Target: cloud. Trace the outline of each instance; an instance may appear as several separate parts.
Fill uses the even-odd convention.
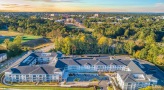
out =
[[[164,3],[157,3],[156,2],[155,7],[162,7],[160,8],[164,7]]]
[[[2,7],[7,8],[11,8],[24,7],[30,7],[30,5],[26,5],[14,4],[1,4]]]
[[[18,6],[18,4],[1,4],[1,5],[6,7],[11,6]]]

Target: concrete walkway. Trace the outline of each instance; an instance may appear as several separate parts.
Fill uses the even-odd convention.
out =
[[[11,86],[11,84],[6,83],[4,74],[1,78],[2,84],[4,84],[8,86]]]
[[[107,90],[108,84],[107,86],[108,81],[106,80],[101,80],[99,83],[99,87],[103,87],[103,90]]]

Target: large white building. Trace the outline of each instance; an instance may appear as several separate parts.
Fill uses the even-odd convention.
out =
[[[62,80],[62,73],[60,69],[56,68],[54,68],[54,66],[45,65],[43,66],[20,66],[16,68],[13,68],[5,72],[5,77],[6,81],[11,82],[49,82],[58,81],[58,82]]]
[[[153,73],[147,73],[148,70],[143,70],[145,69],[144,66],[142,66],[139,62],[135,61],[131,61],[128,65],[129,69],[129,71],[117,71],[117,79],[118,83],[123,90],[138,90],[140,88],[147,87],[145,86],[157,85],[158,79],[155,77],[154,77]]]
[[[158,80],[154,74],[149,72],[145,69],[143,65],[141,65],[138,61],[132,60],[127,60],[115,59],[108,57],[62,57],[62,53],[31,53],[27,58],[22,61],[18,67],[14,68],[11,69],[5,72],[5,79],[6,81],[15,82],[43,82],[58,81],[58,82],[62,81],[66,81],[69,76],[68,74],[71,73],[78,73],[105,72],[115,72],[117,73],[116,78],[121,89],[126,90],[136,90],[139,88],[145,87],[151,85],[156,85],[158,82]]]

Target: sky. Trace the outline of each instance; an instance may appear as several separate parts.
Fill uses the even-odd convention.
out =
[[[22,12],[158,12],[164,12],[164,0],[0,0],[0,11],[5,11]]]

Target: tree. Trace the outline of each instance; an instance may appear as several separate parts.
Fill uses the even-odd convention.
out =
[[[8,29],[10,31],[16,31],[16,28],[13,26],[9,26]]]
[[[129,41],[124,44],[124,48],[128,53],[129,54],[133,54],[133,52],[135,45],[134,41]]]
[[[65,37],[63,40],[63,46],[62,50],[66,55],[70,55],[71,53],[71,44],[72,46],[71,38],[69,37]]]
[[[18,45],[19,46],[20,46],[22,41],[22,37],[20,36],[16,36],[13,42],[14,43]]]
[[[153,90],[152,87],[153,86],[148,86],[146,87],[139,90]]]
[[[149,51],[145,48],[141,50],[139,54],[139,58],[142,59],[146,59],[148,52]]]
[[[164,55],[158,55],[156,61],[157,64],[160,65],[164,65]]]
[[[15,56],[21,53],[22,52],[22,48],[21,41],[22,40],[21,36],[16,36],[16,37],[13,42],[9,42],[8,45],[8,52],[9,56],[12,56],[10,57]]]
[[[98,45],[100,48],[99,52],[102,53],[104,53],[108,51],[108,46],[109,48],[108,43],[108,39],[106,37],[102,36],[98,41]]]
[[[8,52],[9,56],[15,56],[21,53],[22,49],[21,51],[21,47],[19,47],[16,43],[10,42],[8,48]]]
[[[124,36],[128,37],[129,35],[129,29],[127,29],[126,31],[125,29]]]
[[[146,43],[148,44],[155,43],[155,37],[150,35],[146,37]]]
[[[18,26],[17,31],[22,33],[23,31],[24,33],[24,29],[20,27],[19,28]]]
[[[10,40],[9,39],[5,39],[4,42],[5,45],[8,50],[8,44],[9,46]]]

